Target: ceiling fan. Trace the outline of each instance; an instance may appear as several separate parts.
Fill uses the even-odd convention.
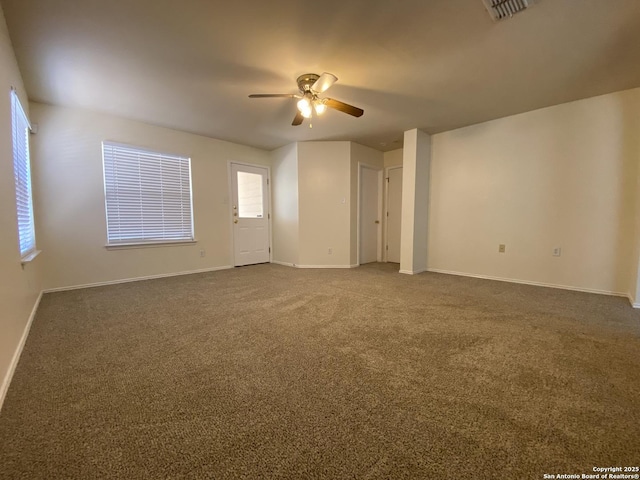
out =
[[[325,112],[327,107],[346,113],[355,117],[360,117],[365,112],[361,109],[337,100],[329,98],[321,98],[318,96],[329,88],[339,79],[334,75],[326,72],[321,75],[310,73],[299,76],[297,80],[298,88],[301,94],[251,94],[248,98],[294,98],[298,99],[297,106],[298,110],[293,120],[292,125],[297,126],[301,124],[305,118],[311,118],[314,110],[317,115],[321,115]]]

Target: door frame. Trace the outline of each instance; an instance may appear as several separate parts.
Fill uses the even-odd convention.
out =
[[[356,239],[357,265],[360,266],[360,243],[361,231],[360,233],[361,209],[362,177],[361,173],[363,168],[367,168],[376,171],[378,175],[378,216],[381,220],[380,224],[378,224],[377,235],[376,262],[382,261],[382,246],[383,242],[382,235],[383,191],[383,177],[384,169],[373,165],[362,162],[358,162],[357,185],[357,216],[356,214],[357,232]]]
[[[236,269],[235,248],[235,237],[233,225],[233,214],[231,206],[233,201],[232,174],[232,165],[262,168],[267,170],[267,189],[268,205],[267,212],[268,216],[267,220],[269,243],[269,263],[273,262],[273,251],[272,246],[273,242],[272,233],[272,207],[271,184],[271,169],[269,165],[256,164],[242,161],[228,160],[227,163],[228,190],[226,205],[228,212],[228,223],[230,230],[230,251],[231,267]]]
[[[389,171],[395,169],[402,169],[404,165],[393,165],[395,166],[384,167],[384,179],[386,180],[384,183],[384,209],[383,214],[384,226],[383,233],[384,231],[383,248],[383,262],[388,263],[388,251],[386,247],[388,244],[388,219],[387,215],[389,206],[388,202],[389,186]]]

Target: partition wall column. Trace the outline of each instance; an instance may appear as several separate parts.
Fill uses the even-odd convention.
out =
[[[431,136],[417,129],[404,132],[402,210],[401,227],[400,273],[415,274],[425,271],[427,267],[427,236],[429,192],[429,177],[431,154]]]

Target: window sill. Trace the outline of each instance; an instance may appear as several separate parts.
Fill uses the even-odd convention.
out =
[[[21,264],[24,265],[34,260],[41,252],[40,250],[34,250],[34,251],[28,254],[21,258]]]
[[[192,240],[176,241],[152,242],[139,242],[112,244],[108,244],[104,246],[108,250],[118,250],[131,249],[148,248],[167,247],[171,247],[187,245],[192,245],[197,243],[196,239]]]

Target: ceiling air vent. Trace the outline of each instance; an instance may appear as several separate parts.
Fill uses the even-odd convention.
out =
[[[520,12],[532,6],[535,0],[483,0],[483,2],[493,20],[496,21],[507,19]]]

